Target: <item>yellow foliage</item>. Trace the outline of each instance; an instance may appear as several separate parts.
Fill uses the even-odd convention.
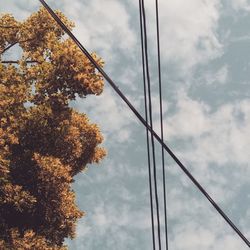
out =
[[[65,246],[57,246],[52,244],[48,244],[47,240],[44,237],[36,235],[36,233],[32,230],[28,230],[24,232],[23,236],[21,236],[17,229],[13,229],[11,230],[10,231],[10,238],[12,243],[10,244],[2,240],[2,242],[0,239],[0,249],[3,250],[54,250],[65,250],[68,248]]]
[[[64,33],[43,7],[38,12],[33,14],[26,20],[22,22],[16,21],[13,16],[7,14],[0,16],[0,249],[41,249],[62,250],[67,248],[62,244],[66,237],[74,238],[76,222],[85,214],[75,205],[75,194],[72,190],[71,186],[74,176],[85,168],[87,164],[100,162],[106,154],[106,150],[99,146],[104,139],[97,125],[91,123],[86,115],[78,113],[67,105],[78,96],[84,97],[90,94],[98,95],[102,93],[104,85],[103,78],[89,61],[72,41],[64,38]],[[15,64],[3,62],[3,57],[7,51],[16,45],[22,49],[22,54]],[[62,13],[56,12],[69,28],[75,26]],[[105,64],[94,52],[92,54],[101,67]]]

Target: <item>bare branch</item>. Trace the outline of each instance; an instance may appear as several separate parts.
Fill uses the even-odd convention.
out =
[[[26,40],[20,41],[18,41],[11,44],[1,51],[0,54],[1,55],[14,46],[19,43],[27,42],[30,41],[35,40],[35,38],[31,38]]]
[[[0,28],[12,29],[20,27],[18,26],[4,26],[0,25]]]
[[[3,48],[3,52],[2,50],[0,54],[3,54],[4,53],[11,48],[17,44],[19,42],[15,42],[11,44],[4,49]]]
[[[18,64],[21,62],[18,60],[8,60],[4,61],[1,61],[2,64]],[[24,62],[28,63],[38,63],[38,61],[34,60],[28,60]]]

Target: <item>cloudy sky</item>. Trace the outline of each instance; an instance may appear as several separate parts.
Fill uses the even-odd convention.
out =
[[[250,0],[159,0],[160,13],[164,107],[164,125],[166,142],[192,173],[201,183],[246,236],[250,240],[250,168],[249,164],[250,160],[250,52]],[[77,195],[77,202],[82,210],[86,211],[86,216],[78,223],[76,240],[66,242],[72,250],[88,249],[99,250],[152,249],[145,129],[107,84],[103,95],[75,101],[72,105],[80,111],[88,114],[92,121],[99,124],[105,137],[104,145],[109,153],[105,160],[98,166],[89,166],[88,170],[78,176],[74,185]],[[75,34],[89,51],[96,51],[106,62],[105,70],[136,107],[143,113],[143,92],[140,47],[138,5],[138,0],[94,0],[54,1],[47,1],[53,8],[62,10],[70,19],[76,23]],[[249,249],[215,211],[166,153],[167,189],[167,196],[169,223],[169,249],[180,250],[244,250]],[[154,127],[159,128],[158,90],[157,85],[154,0],[146,0],[150,55],[150,67],[153,87]],[[13,13],[16,18],[23,19],[39,8],[39,0],[0,0],[0,12]],[[162,208],[162,200],[160,161],[158,164],[159,194]]]

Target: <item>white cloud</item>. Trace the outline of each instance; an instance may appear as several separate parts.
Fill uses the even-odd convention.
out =
[[[112,205],[113,204],[106,205],[108,204],[99,204],[98,207],[94,208],[93,215],[93,221],[98,228],[105,234],[105,231],[110,228],[117,228],[126,226],[127,229],[132,228],[136,228],[142,230],[151,228],[150,227],[150,219],[148,215],[148,209],[143,209],[141,208],[139,213],[134,210],[131,210],[129,203],[125,204],[125,203],[121,204],[121,205],[118,210],[117,207]]]
[[[190,73],[190,69],[200,63],[205,63],[214,58],[221,55],[222,51],[222,46],[217,37],[217,27],[220,16],[220,0],[191,0],[187,1],[177,0],[175,1],[163,1],[159,3],[160,11],[162,57],[164,61],[174,63],[180,67],[180,74]],[[64,0],[64,5],[65,13],[76,22],[76,28],[74,32],[87,47],[97,49],[108,63],[117,63],[122,59],[114,52],[117,48],[123,54],[130,57],[131,61],[134,56],[135,49],[139,47],[139,35],[134,32],[139,27],[138,6],[138,2],[127,0],[125,3],[130,3],[130,9],[132,5],[138,18],[135,22],[131,9],[129,11],[122,1],[108,0],[104,2],[100,0],[94,0],[83,4],[77,0],[73,4]],[[148,33],[151,43],[152,51],[156,52],[155,33],[155,10],[154,1],[146,1],[146,5],[148,17]],[[94,16],[99,18],[93,18]]]
[[[88,216],[83,219],[78,223],[76,245],[79,246],[89,247],[90,248],[94,246],[99,245],[106,249],[131,249],[131,246],[136,246],[137,234],[133,234],[134,230],[137,232],[145,232],[150,229],[150,223],[149,212],[148,208],[140,208],[140,210],[134,210],[133,206],[128,201],[124,202],[120,201],[118,207],[116,203],[106,203],[104,197],[100,197],[98,201],[96,206],[93,207],[92,211],[88,213]],[[95,242],[95,238],[99,238],[97,242]],[[134,196],[134,194],[130,193],[130,196]],[[111,237],[106,237],[108,233]],[[129,192],[128,190],[125,192]],[[95,237],[91,236],[95,235]]]
[[[85,218],[84,218],[80,220],[77,225],[77,237],[81,237],[79,238],[85,237],[89,234],[91,233],[91,227],[85,222]]]
[[[102,51],[101,55],[105,58],[105,62],[109,58],[118,59],[113,58],[115,55],[114,50],[119,49],[124,51],[124,53],[132,53],[132,51],[136,41],[134,33],[130,26],[130,16],[122,2],[113,0],[106,0],[105,2],[100,0],[84,1],[79,1],[69,2],[65,0],[63,5],[66,15],[70,16],[76,23],[76,28],[74,32],[81,41],[88,47]]]
[[[233,8],[236,10],[243,10],[250,11],[250,4],[248,0],[231,0]]]
[[[206,132],[208,132],[210,128],[210,121],[207,116],[209,114],[210,108],[206,104],[195,101],[191,99],[187,96],[185,92],[179,91],[177,99],[178,99],[177,106],[177,112],[170,116],[166,115],[167,119],[165,122],[165,129],[166,137],[169,141],[172,137],[179,138],[192,137],[196,137],[200,136]]]
[[[227,163],[247,164],[250,159],[248,152],[248,150],[250,143],[250,138],[247,136],[250,131],[249,100],[241,100],[243,101],[228,104],[224,104],[214,112],[212,112],[209,106],[199,101],[190,99],[185,93],[180,92],[177,105],[177,111],[172,115],[168,116],[165,122],[166,126],[166,138],[170,139],[177,138],[182,138],[183,140],[192,139],[192,151],[195,152],[193,160],[198,158],[207,163],[215,162],[220,165]]]
[[[222,50],[222,46],[219,41],[216,34],[218,21],[220,16],[220,0],[194,0],[184,1],[180,0],[172,1],[168,1],[159,2],[160,8],[161,36],[162,48],[162,56],[165,60],[176,63],[187,73],[191,67],[208,61],[221,54]],[[139,43],[139,34],[135,34],[135,27],[139,27],[138,20],[132,23],[132,16],[123,2],[112,0],[107,0],[104,2],[100,0],[84,1],[78,1],[70,2],[65,0],[61,4],[49,2],[54,8],[63,8],[66,15],[71,19],[76,22],[75,35],[88,47],[98,50],[107,62],[117,62],[121,59],[113,51],[117,49],[124,54],[130,54],[132,59],[135,48]],[[155,45],[155,11],[154,2],[150,1],[146,1],[146,5],[148,13],[149,35],[151,39],[152,45]],[[15,12],[20,17],[27,16],[28,13],[27,8],[32,2],[32,9],[39,5],[33,1],[27,1],[26,5],[21,5],[14,1],[8,4],[4,4],[3,7],[8,5],[10,10]],[[138,12],[138,3],[135,1],[126,1],[134,4],[134,11]]]
[[[135,178],[143,178],[144,181],[147,180],[147,173],[148,175],[147,169],[145,165],[140,166],[130,165],[125,163],[125,159],[122,161],[117,162],[115,159],[111,159],[108,157],[104,160],[103,167],[97,170],[95,169],[91,171],[98,171],[98,174],[97,174],[93,176],[88,172],[92,170],[91,169],[87,170],[87,174],[83,175],[85,176],[79,180],[78,180],[77,184],[82,187],[87,183],[91,185],[95,185],[95,183],[102,183],[106,182],[108,183],[113,181],[114,184],[118,184],[115,181],[115,180],[119,182],[120,178],[124,179],[122,178],[125,176],[130,179]],[[134,198],[130,197],[129,195],[124,189],[123,185],[119,186],[119,190],[127,200],[130,198],[131,200]]]
[[[242,184],[247,182],[250,174],[249,165],[250,158],[249,153],[250,140],[249,136],[250,130],[250,104],[249,100],[244,100],[229,104],[224,104],[215,111],[212,112],[209,106],[199,101],[191,99],[184,92],[180,92],[177,104],[177,110],[173,115],[168,114],[165,123],[165,138],[169,145],[177,139],[181,141],[181,146],[175,147],[174,151],[179,158],[187,167],[191,172],[207,189],[210,194],[215,200],[229,204],[233,197],[236,196]],[[187,178],[184,175],[179,177],[184,185],[186,185]]]
[[[159,3],[160,13],[160,19],[162,51],[162,56],[166,61],[177,63],[185,73],[188,73],[191,67],[195,66],[199,63],[204,63],[218,56],[222,53],[222,46],[218,40],[216,31],[217,31],[218,22],[220,15],[220,0],[194,0],[184,1],[180,0],[172,1],[167,1],[162,1]],[[154,42],[156,37],[152,37],[155,26],[155,12],[154,1],[146,1],[147,10],[150,15],[150,21],[149,19],[150,26],[151,38]]]
[[[250,36],[248,35],[243,35],[245,36],[236,37],[232,37],[230,40],[230,42],[234,43],[241,42],[248,42],[250,40]]]
[[[111,139],[117,142],[123,142],[133,138],[130,137],[132,132],[130,125],[132,125],[135,121],[132,113],[126,106],[119,98],[114,91],[109,88],[106,88],[101,96],[89,96],[85,99],[78,99],[76,103],[77,107],[80,112],[87,113],[91,120],[93,122],[97,123],[100,127],[105,136],[110,141]]]
[[[213,85],[218,84],[216,85],[222,84],[226,84],[226,83],[229,79],[229,73],[228,66],[226,65],[224,65],[216,71],[215,72],[211,71],[208,72],[203,74],[202,78],[198,80],[202,83],[201,84]]]
[[[11,0],[7,1],[1,0],[0,3],[0,7],[1,13],[6,13],[13,14],[16,19],[21,20],[25,19],[33,13],[36,8],[37,11],[40,5],[39,1],[25,0],[21,2],[16,0]]]
[[[186,227],[182,228],[182,230],[178,232],[178,230],[175,235],[176,235],[174,239],[174,249],[179,250],[183,250],[183,249],[187,250],[204,249],[211,249],[214,243],[215,237],[215,235],[209,230],[202,228],[193,226],[192,223],[188,223],[190,224],[188,225],[192,227],[188,229]]]
[[[225,250],[223,249],[232,250],[243,250],[248,248],[240,238],[236,234],[232,234],[229,230],[225,229],[224,225],[216,221],[212,221],[209,225],[205,226],[201,226],[198,224],[190,221],[185,225],[181,225],[176,228],[175,229],[173,245],[173,248],[177,250],[198,250],[202,249],[217,250]]]
[[[228,67],[226,66],[221,67],[216,73],[215,76],[215,82],[217,79],[217,82],[221,84],[225,84],[227,82],[228,78]]]
[[[226,249],[235,250],[248,249],[245,244],[225,221],[214,209],[203,196],[194,194],[197,192],[191,191],[190,187],[188,188],[181,185],[175,181],[168,181],[168,215],[171,228],[169,236],[171,248],[179,250],[198,250],[202,249],[217,250],[222,250]],[[220,207],[232,218],[232,212],[231,210],[232,206],[228,205],[229,209],[224,209],[227,207],[219,202]],[[231,218],[243,233],[248,237],[246,228],[245,230],[240,226],[238,222]],[[241,214],[242,221],[244,221],[247,225],[247,215]],[[225,189],[222,195],[226,195]],[[169,179],[173,178],[173,176],[169,176]],[[223,244],[225,244],[226,248]]]

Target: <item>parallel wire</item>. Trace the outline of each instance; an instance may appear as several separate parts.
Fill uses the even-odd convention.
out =
[[[159,17],[159,13],[158,0],[155,0],[156,12],[156,20],[157,40],[157,44],[158,64],[158,74],[159,86],[160,116],[160,126],[161,136],[161,140],[164,141],[164,137],[163,120],[163,111],[162,92],[162,86],[161,69],[161,65],[160,38],[160,30]],[[161,146],[162,166],[163,189],[164,207],[164,212],[165,232],[165,238],[166,250],[168,250],[168,231],[167,206],[167,200],[166,196],[167,196],[166,190],[166,186],[165,167],[164,148],[162,144]]]
[[[145,63],[144,36],[142,27],[143,27],[142,21],[143,23],[142,14],[141,1],[139,0],[139,4],[140,22],[140,27],[141,43],[142,61],[143,77],[144,97],[144,105],[145,113],[146,123],[148,123],[148,108],[147,94],[146,80]],[[155,250],[155,240],[154,221],[154,214],[153,201],[152,186],[151,175],[152,177],[151,170],[151,159],[150,155],[149,138],[149,131],[146,127],[147,152],[148,160],[148,169],[149,179],[150,199],[151,216],[152,236],[153,246],[153,250]]]
[[[130,102],[109,76],[107,74],[98,64],[95,60],[67,27],[56,14],[48,5],[44,0],[39,0],[41,3],[47,10],[55,20],[61,27],[78,46],[80,49],[93,64],[96,68],[103,76],[114,90],[128,106],[131,110],[145,127],[151,132],[152,132],[155,138],[164,148],[181,169],[206,198],[216,210],[224,219],[245,243],[250,249],[250,242],[230,219],[223,211],[219,206],[206,191],[198,181],[194,177],[173,152],[166,144],[166,143],[162,141],[160,137],[151,127],[140,114],[134,106]]]
[[[149,68],[148,52],[147,37],[147,32],[146,15],[144,3],[144,0],[139,0],[141,4],[141,10],[143,23],[144,43],[145,62],[146,70],[147,81],[148,99],[149,115],[150,125],[153,131],[153,121],[152,110],[151,89],[151,84]],[[161,250],[161,231],[160,227],[161,227],[160,219],[159,204],[158,194],[157,177],[156,166],[155,147],[154,136],[151,130],[151,145],[152,149],[153,167],[153,174],[154,186],[155,196],[156,212],[157,222],[158,240],[159,250]]]

